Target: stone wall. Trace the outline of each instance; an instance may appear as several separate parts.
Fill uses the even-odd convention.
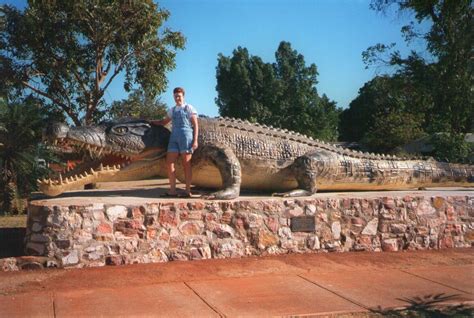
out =
[[[227,258],[294,253],[366,251],[391,251],[461,247],[470,247],[474,241],[474,197],[470,191],[467,196],[418,196],[358,198],[339,198],[334,196],[298,199],[241,199],[233,201],[196,201],[182,200],[135,205],[100,204],[61,206],[32,202],[29,207],[26,240],[26,251],[28,255],[43,256],[46,267],[81,267],[218,258]]]

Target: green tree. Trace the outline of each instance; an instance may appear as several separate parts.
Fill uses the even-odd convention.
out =
[[[232,58],[219,54],[216,72],[217,84],[216,88],[218,95],[216,102],[219,108],[220,115],[246,119],[296,131],[311,136],[328,140],[335,140],[337,136],[338,109],[335,102],[330,100],[326,95],[320,98],[316,90],[317,78],[317,69],[315,64],[306,65],[303,55],[292,49],[289,42],[281,42],[275,54],[276,63],[264,63],[260,57],[250,55],[247,49],[240,47],[234,50]]]
[[[271,98],[275,95],[271,90],[276,81],[272,65],[264,63],[259,57],[254,56],[250,56],[246,48],[238,47],[233,53],[233,57],[227,57],[221,54],[218,57],[218,64],[216,71],[217,84],[216,89],[218,93],[216,100],[221,115],[224,116],[247,119],[253,122],[258,121],[266,124],[270,124],[272,117],[272,109],[275,101]]]
[[[52,157],[51,153],[40,143],[42,131],[44,127],[44,123],[48,121],[49,114],[39,107],[37,101],[32,98],[28,98],[22,102],[8,103],[3,99],[0,100],[0,192],[1,209],[0,213],[11,213],[15,208],[14,202],[21,202],[21,199],[32,191],[36,189],[36,180],[45,176],[49,172],[46,168],[38,164],[38,159],[40,158],[48,160]]]
[[[174,68],[175,51],[184,47],[184,37],[179,33],[161,27],[168,18],[169,12],[160,8],[151,0],[121,1],[99,0],[77,0],[35,1],[31,0],[23,12],[9,5],[0,6],[0,75],[10,85],[32,92],[63,112],[77,125],[88,124],[98,119],[104,114],[106,107],[103,96],[114,80],[120,75],[124,75],[124,88],[127,92],[137,85],[153,96],[163,92],[167,84],[165,73]]]
[[[473,79],[474,62],[472,54],[472,44],[474,40],[474,34],[472,26],[473,10],[472,0],[449,1],[445,0],[373,0],[370,6],[375,10],[386,13],[393,7],[402,12],[411,12],[416,20],[401,28],[408,43],[415,39],[422,39],[426,45],[425,54],[413,51],[406,58],[392,45],[377,44],[363,53],[363,57],[367,65],[382,63],[393,67],[398,75],[410,78],[419,92],[418,96],[425,102],[421,110],[426,113],[423,129],[429,134],[444,133],[447,137],[438,139],[435,144],[436,148],[434,155],[442,157],[447,153],[450,160],[460,160],[467,145],[463,145],[465,133],[473,131],[474,117]],[[412,108],[417,108],[419,104],[414,104]]]
[[[313,116],[317,122],[315,127],[319,127],[317,137],[326,140],[333,141],[337,140],[339,133],[338,124],[339,126],[339,120],[342,109],[337,107],[336,102],[331,100],[324,93],[319,100],[320,108],[314,108],[317,112]]]
[[[161,119],[165,117],[167,113],[167,106],[157,98],[152,97],[140,90],[135,90],[127,97],[129,98],[119,101],[114,101],[111,106],[108,116],[110,119],[114,119],[124,117],[129,117],[152,120],[153,119]]]
[[[425,112],[421,108],[423,99],[419,97],[419,92],[415,89],[407,76],[379,76],[366,83],[359,91],[359,95],[351,103],[348,108],[342,112],[339,125],[342,140],[351,141],[358,141],[371,151],[382,152],[389,152],[402,145],[424,135],[423,128],[425,120]],[[413,107],[416,103],[417,107]]]

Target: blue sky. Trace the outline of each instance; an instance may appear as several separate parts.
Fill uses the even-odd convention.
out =
[[[169,86],[161,98],[168,106],[173,106],[172,89],[177,86],[186,88],[186,100],[197,108],[198,112],[210,116],[218,116],[218,109],[215,103],[216,91],[216,82],[215,71],[219,52],[230,57],[233,50],[239,46],[246,47],[251,55],[259,56],[266,62],[274,63],[274,55],[280,41],[289,41],[294,49],[305,56],[306,65],[316,64],[319,72],[317,88],[320,95],[324,93],[340,107],[346,108],[357,95],[359,88],[375,75],[375,69],[365,69],[362,60],[361,53],[370,46],[380,42],[385,43],[396,42],[402,52],[406,52],[400,30],[408,18],[394,15],[386,16],[369,9],[370,0],[166,0],[158,2],[160,6],[170,11],[171,15],[165,25],[175,31],[181,31],[187,39],[186,48],[177,54],[175,70],[168,73]],[[107,101],[124,99],[126,95],[120,82],[116,81],[106,95]],[[0,1],[0,2],[23,6],[26,1]]]

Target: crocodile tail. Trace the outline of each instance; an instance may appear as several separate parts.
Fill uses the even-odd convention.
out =
[[[437,169],[433,172],[432,179],[433,183],[443,183],[447,182],[452,183],[456,183],[470,185],[474,185],[474,166],[467,164],[461,164],[441,162],[437,162],[435,166],[439,169]]]

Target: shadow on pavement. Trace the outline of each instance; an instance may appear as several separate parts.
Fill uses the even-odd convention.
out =
[[[403,309],[382,309],[380,306],[376,309],[371,309],[372,312],[388,317],[474,317],[474,306],[463,304],[448,304],[445,302],[455,302],[458,298],[459,295],[455,294],[449,295],[443,293],[441,294],[419,296],[411,298],[398,298],[396,299],[407,303],[409,305]]]

